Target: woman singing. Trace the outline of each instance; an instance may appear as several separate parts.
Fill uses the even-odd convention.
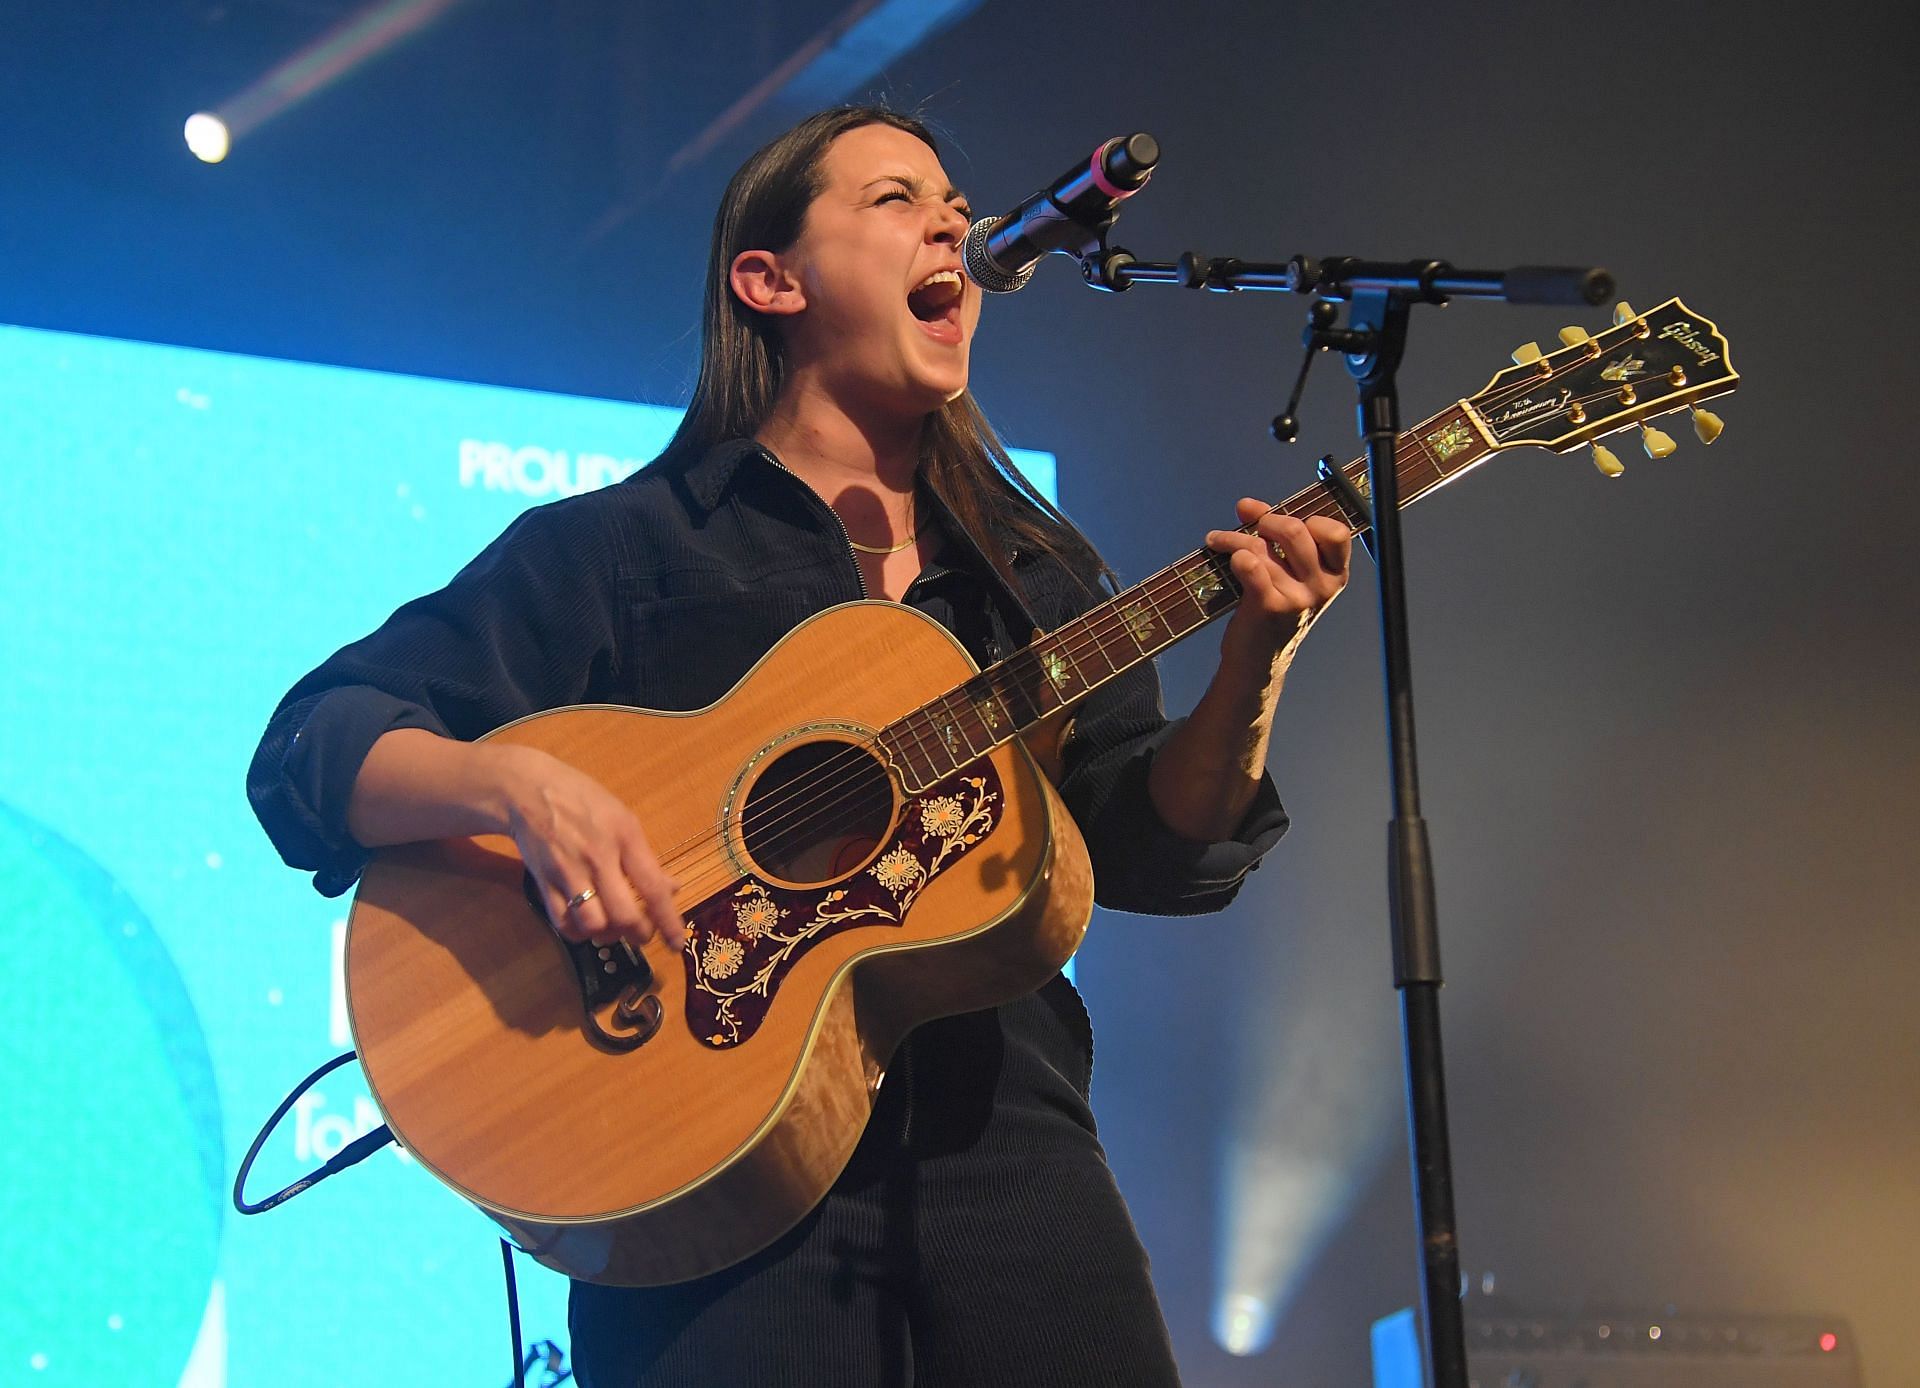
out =
[[[1020,479],[965,387],[981,298],[959,269],[968,211],[920,122],[876,108],[843,108],[814,116],[752,156],[729,183],[714,225],[699,377],[686,418],[664,455],[623,484],[531,509],[439,592],[414,601],[296,684],[274,714],[248,776],[252,804],[283,855],[331,895],[347,890],[376,846],[487,833],[512,836],[557,932],[570,940],[684,943],[686,925],[645,823],[590,776],[533,748],[474,739],[535,711],[592,702],[684,711],[716,701],[783,635],[816,611],[866,597],[910,604],[945,625],[984,666],[1101,601],[1107,569],[1085,537]],[[823,1202],[767,1249],[717,1274],[660,1288],[574,1284],[570,1321],[578,1378],[587,1388],[1067,1385],[1174,1385],[1178,1378],[1143,1251],[1104,1159],[1089,1106],[1091,1029],[1073,986],[1058,974],[1036,992],[1000,1007],[923,1024],[902,1045],[855,1156]],[[1219,910],[1287,822],[1263,766],[1282,678],[1309,625],[1346,584],[1350,537],[1337,521],[1289,519],[1244,498],[1241,531],[1210,532],[1245,594],[1224,629],[1218,671],[1188,717],[1168,722],[1151,662],[1109,681],[1079,704],[1056,785],[1088,844],[1100,904],[1121,911],[1173,916]],[[1144,926],[1132,946],[1163,948]]]

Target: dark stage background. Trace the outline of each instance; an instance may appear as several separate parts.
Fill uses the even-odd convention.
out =
[[[1920,1282],[1920,1062],[1916,687],[1915,475],[1907,429],[1915,388],[1910,20],[1897,8],[1744,5],[1047,5],[988,0],[866,84],[951,131],[947,166],[985,212],[1009,205],[1102,136],[1146,128],[1166,152],[1151,189],[1128,206],[1119,239],[1138,253],[1443,255],[1462,265],[1601,262],[1642,308],[1678,293],[1727,333],[1744,383],[1711,450],[1669,420],[1682,451],[1605,481],[1579,456],[1511,453],[1410,513],[1407,536],[1426,797],[1438,861],[1460,1223],[1466,1266],[1517,1301],[1839,1312],[1855,1325],[1870,1384],[1920,1382],[1911,1304]],[[255,133],[219,168],[192,161],[178,135],[184,115],[230,94],[351,10],[332,0],[159,0],[118,5],[17,0],[0,11],[0,321],[670,404],[690,383],[708,218],[728,171],[786,118],[764,106],[706,153],[670,161],[844,6],[836,1],[475,0]],[[1297,825],[1226,915],[1192,923],[1103,917],[1079,961],[1100,1039],[1096,1097],[1104,1137],[1149,1249],[1190,1385],[1366,1382],[1366,1324],[1415,1295],[1382,873],[1385,791],[1371,574],[1361,565],[1351,595],[1316,629],[1288,686],[1272,764]],[[1349,385],[1330,360],[1310,393],[1303,442],[1284,451],[1264,436],[1297,360],[1298,303],[1159,291],[1091,295],[1062,260],[985,316],[973,385],[1005,436],[1059,453],[1064,504],[1130,580],[1189,548],[1244,495],[1295,491],[1322,450],[1354,455]],[[1467,303],[1418,314],[1403,389],[1409,421],[1479,387],[1520,340],[1551,341],[1568,314]],[[1216,1300],[1272,1236],[1287,1288],[1270,1349],[1236,1359],[1210,1333]],[[1171,707],[1189,706],[1212,665],[1206,636],[1162,662]],[[32,505],[27,461],[7,461],[9,505]]]

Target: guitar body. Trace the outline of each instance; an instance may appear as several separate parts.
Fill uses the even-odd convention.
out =
[[[1092,878],[1084,844],[1052,785],[1017,738],[916,795],[861,746],[888,724],[971,677],[978,668],[945,628],[906,606],[865,601],[824,611],[787,634],[721,702],[685,715],[594,705],[532,715],[489,736],[540,748],[592,774],[632,807],[679,889],[691,936],[684,952],[658,941],[623,958],[561,940],[526,894],[524,868],[510,839],[490,836],[383,849],[366,871],[351,912],[346,951],[348,1003],[357,1047],[376,1100],[398,1140],[414,1158],[496,1220],[537,1261],[579,1279],[648,1286],[698,1277],[742,1259],[784,1233],[823,1197],[859,1142],[890,1056],[909,1029],[930,1018],[997,1005],[1039,988],[1078,948],[1091,910]]]

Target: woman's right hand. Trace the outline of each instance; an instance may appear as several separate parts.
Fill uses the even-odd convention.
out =
[[[661,866],[634,812],[590,775],[536,748],[504,745],[499,769],[509,831],[533,877],[550,920],[563,939],[605,944],[623,940],[642,946],[658,934],[677,950],[684,947],[687,927],[672,898],[678,885]],[[569,908],[569,901],[590,888],[590,898]]]

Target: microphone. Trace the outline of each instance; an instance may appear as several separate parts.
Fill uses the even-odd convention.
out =
[[[983,290],[1002,294],[1023,288],[1044,256],[1058,250],[1081,255],[1098,246],[1100,235],[1114,218],[1119,204],[1146,184],[1159,157],[1157,142],[1145,132],[1109,140],[1097,148],[1090,159],[1075,166],[1004,216],[974,221],[964,239],[961,252],[966,274]]]

